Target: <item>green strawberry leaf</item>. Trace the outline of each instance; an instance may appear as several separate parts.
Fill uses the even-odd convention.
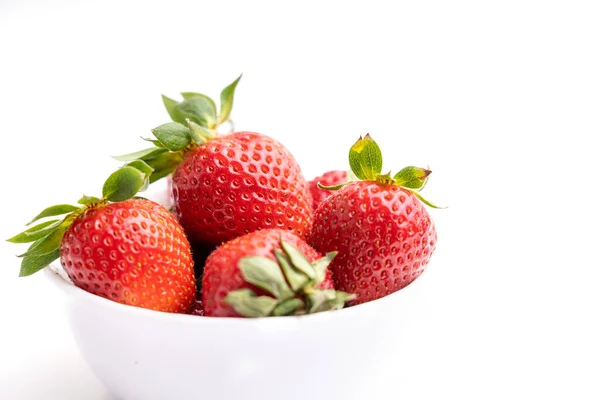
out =
[[[345,186],[351,182],[345,182],[337,185],[329,186],[322,185],[319,181],[317,184],[317,185],[320,189],[327,190],[331,190],[333,191],[338,190]]]
[[[142,140],[152,143],[155,147],[159,148],[164,149],[166,150],[165,146],[158,140],[150,138],[147,138],[141,137]]]
[[[241,289],[231,292],[226,296],[225,301],[234,308],[235,311],[242,316],[255,318],[258,317],[265,317],[270,315],[277,305],[278,301],[276,299],[266,296],[257,296],[252,290],[245,288],[247,289]]]
[[[280,244],[282,248],[290,260],[292,265],[299,270],[308,276],[312,280],[316,279],[317,274],[313,266],[304,254],[303,254],[296,248],[290,244],[282,240],[281,240]]]
[[[70,220],[68,223],[63,220],[63,222],[59,226],[52,230],[49,234],[33,243],[26,252],[18,257],[37,257],[54,251],[59,249],[62,239],[66,230],[70,224]]]
[[[104,198],[110,201],[117,202],[129,199],[137,194],[144,185],[146,178],[147,178],[145,174],[136,168],[129,166],[125,166],[116,171],[111,174],[104,184],[102,191]]]
[[[288,285],[278,264],[267,257],[252,256],[241,258],[238,264],[242,275],[245,281],[254,285],[266,291],[281,300],[291,298],[294,294]]]
[[[422,202],[428,206],[432,208],[439,209],[444,209],[448,207],[443,207],[437,206],[427,200],[419,193],[415,190],[410,189],[406,189],[409,190]]]
[[[79,209],[78,207],[70,205],[64,204],[56,205],[46,208],[30,221],[25,225],[29,225],[38,220],[44,218],[48,217],[61,215],[69,213]]]
[[[51,220],[49,221],[43,222],[30,228],[19,234],[7,240],[12,243],[26,243],[33,242],[42,238],[46,236],[59,226],[61,221],[59,220]]]
[[[139,191],[145,191],[148,187],[150,183],[150,177],[154,171],[155,170],[151,167],[145,162],[141,160],[134,160],[126,165],[137,169],[145,175],[145,178],[141,188],[140,187]]]
[[[216,123],[216,110],[214,102],[206,97],[194,97],[185,100],[177,104],[176,109],[178,113],[184,121],[180,123],[184,124],[187,118],[200,125],[209,128],[213,128]]]
[[[282,302],[278,305],[275,308],[272,312],[272,315],[277,316],[283,316],[290,315],[295,313],[304,307],[304,302],[297,298],[292,298]]]
[[[28,256],[22,259],[20,272],[19,276],[22,277],[28,276],[33,274],[44,268],[50,264],[60,256],[60,249],[55,250],[46,254],[34,256]]]
[[[431,172],[430,170],[422,168],[412,166],[408,166],[399,171],[394,177],[395,183],[401,186],[406,188],[417,189],[421,189],[425,184]]]
[[[152,183],[172,173],[178,166],[182,159],[180,153],[176,153],[166,152],[168,153],[161,154],[156,157],[145,161],[154,171],[150,177],[149,182]]]
[[[351,148],[349,155],[349,160],[352,171],[356,177],[362,180],[375,180],[377,175],[381,174],[382,166],[382,155],[379,147],[375,141],[368,134],[363,138],[361,137]]]
[[[186,120],[180,116],[176,107],[179,103],[175,100],[171,99],[164,95],[162,95],[162,97],[163,103],[172,121],[182,123]]]
[[[308,295],[309,303],[309,313],[314,313],[342,309],[347,301],[351,301],[357,297],[354,295],[332,289],[326,289],[324,290],[315,290]]]
[[[339,253],[336,251],[332,252],[329,252],[323,257],[313,262],[313,267],[316,272],[316,276],[314,280],[315,284],[316,285],[320,284],[325,278],[327,269],[335,257]]]
[[[184,99],[184,100],[195,99],[199,99],[197,98],[203,99],[203,100],[206,104],[206,109],[208,110],[209,114],[215,118],[212,119],[216,119],[217,111],[216,105],[212,99],[204,94],[192,92],[182,92],[181,94]]]
[[[136,152],[118,156],[112,156],[115,160],[125,162],[141,159],[142,160],[153,157],[164,152],[168,151],[167,149],[163,148],[152,147],[147,149]]]
[[[170,122],[153,129],[152,132],[162,145],[169,150],[174,151],[178,151],[183,149],[190,144],[191,138],[189,128],[179,123],[174,122]]]
[[[101,201],[99,198],[92,196],[88,196],[84,195],[78,200],[78,204],[84,205],[88,205],[100,202]]]
[[[134,160],[126,165],[135,168],[141,172],[148,177],[151,175],[154,170],[152,167],[151,167],[145,162],[141,160]]]
[[[242,76],[241,74],[238,78],[225,88],[222,91],[220,95],[220,111],[217,123],[220,124],[228,120],[233,106],[234,94],[238,83]]]
[[[197,144],[201,144],[206,142],[214,138],[215,136],[211,131],[197,124],[189,119],[186,120],[189,130],[193,142]]]
[[[274,250],[275,255],[284,274],[292,290],[292,291],[296,292],[300,289],[304,287],[309,281],[309,277],[305,274],[293,267],[289,258],[283,251],[279,249]]]

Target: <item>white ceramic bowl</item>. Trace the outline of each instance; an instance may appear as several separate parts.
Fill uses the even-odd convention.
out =
[[[264,400],[319,399],[371,399],[375,385],[381,390],[381,382],[376,378],[386,369],[392,368],[398,362],[390,348],[402,344],[401,320],[411,307],[411,289],[418,281],[383,299],[343,310],[298,317],[276,317],[257,319],[229,318],[214,318],[164,313],[123,305],[89,293],[64,280],[54,268],[46,268],[47,277],[66,294],[67,312],[74,336],[83,356],[97,377],[121,400],[256,399]]]
[[[395,393],[396,382],[378,379],[398,363],[397,354],[392,350],[405,345],[402,340],[402,321],[410,321],[411,304],[418,301],[418,295],[411,295],[418,280],[400,291],[379,300],[338,311],[298,317],[276,317],[257,319],[203,317],[159,312],[120,304],[86,292],[70,283],[59,264],[54,264],[45,270],[46,274],[66,295],[67,313],[74,336],[84,358],[97,376],[119,400],[183,400],[258,399],[262,400],[329,399],[336,400],[371,399],[374,393]],[[170,202],[168,193],[169,179],[152,186],[145,196],[168,207]],[[389,390],[381,385],[390,384]]]

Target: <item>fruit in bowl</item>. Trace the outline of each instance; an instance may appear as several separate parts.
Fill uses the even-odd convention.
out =
[[[48,206],[30,222],[38,224],[8,240],[32,245],[22,256],[21,275],[26,276],[45,268],[47,274],[67,295],[67,307],[75,338],[92,370],[119,398],[149,400],[204,397],[217,399],[247,396],[268,399],[305,397],[304,390],[295,390],[298,380],[312,383],[319,396],[335,398],[361,398],[369,394],[377,369],[394,361],[385,344],[397,339],[397,327],[389,325],[410,305],[410,300],[396,292],[413,282],[425,269],[437,240],[434,225],[424,205],[436,207],[419,195],[431,171],[408,166],[393,176],[382,173],[381,150],[368,134],[350,148],[350,172],[333,171],[307,183],[291,153],[280,143],[259,133],[241,132],[217,135],[218,126],[228,120],[237,80],[222,91],[219,115],[213,101],[200,93],[185,92],[181,102],[162,98],[173,121],[154,129],[153,148],[115,158],[127,163],[107,178],[100,197],[84,196],[76,205]],[[165,190],[153,191],[156,180],[172,176],[166,198]]]

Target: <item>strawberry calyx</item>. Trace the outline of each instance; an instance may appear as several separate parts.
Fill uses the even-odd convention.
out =
[[[48,207],[39,213],[25,225],[29,226],[38,221],[45,220],[6,240],[12,243],[32,243],[27,251],[18,256],[22,258],[20,276],[27,276],[39,271],[60,257],[60,244],[65,233],[75,220],[87,210],[102,207],[111,202],[120,202],[132,198],[139,192],[145,190],[148,186],[153,169],[147,164],[139,159],[122,167],[110,175],[103,185],[101,198],[85,195],[77,202],[78,206],[67,204],[61,204]],[[53,219],[47,220],[52,217],[59,217]]]
[[[198,145],[208,142],[217,136],[219,127],[227,123],[233,127],[230,116],[233,105],[235,90],[240,79],[241,75],[221,91],[220,98],[220,108],[218,112],[214,101],[209,97],[201,93],[189,92],[181,93],[183,100],[179,102],[166,96],[162,96],[163,103],[172,121],[161,125],[151,130],[155,138],[142,138],[155,146],[133,153],[112,157],[120,161],[127,162],[138,160],[143,161],[154,169],[149,181],[151,183],[171,174],[183,160],[187,153],[194,150]]]
[[[432,171],[428,169],[414,166],[409,166],[402,169],[393,176],[391,175],[391,171],[386,174],[382,174],[382,153],[377,143],[367,134],[357,140],[351,148],[349,154],[349,160],[351,171],[348,181],[334,186],[325,186],[318,183],[318,188],[329,190],[337,190],[350,183],[357,180],[374,181],[382,185],[393,185],[402,187],[410,191],[422,202],[432,208],[442,208],[435,205],[427,200],[419,193],[425,186]]]
[[[311,314],[324,311],[335,310],[343,308],[346,302],[355,299],[354,295],[332,289],[322,289],[316,288],[325,280],[327,268],[338,252],[329,252],[323,257],[311,263],[302,252],[290,244],[280,239],[281,249],[275,249],[274,254],[277,261],[261,256],[250,256],[240,259],[239,266],[242,277],[248,283],[271,295],[257,295],[255,290],[248,288],[232,291],[226,296],[225,301],[234,308],[237,313],[245,317],[261,317]]]

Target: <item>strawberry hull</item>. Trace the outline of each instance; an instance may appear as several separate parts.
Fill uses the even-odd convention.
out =
[[[255,256],[266,257],[274,261],[276,260],[272,250],[280,248],[280,240],[283,240],[298,248],[307,258],[312,263],[322,256],[301,239],[292,233],[281,230],[261,230],[235,239],[219,247],[208,257],[202,283],[203,288],[202,293],[205,315],[213,317],[241,317],[226,301],[226,297],[231,291],[246,288],[254,289],[259,295],[266,295],[264,291],[244,281],[240,274],[239,264],[241,259],[249,255]],[[322,289],[330,289],[334,287],[330,274],[328,270],[324,281],[318,286]]]
[[[424,205],[408,190],[397,186],[385,185],[374,182],[363,181],[352,183],[335,192],[323,202],[315,212],[315,221],[311,240],[311,244],[317,251],[324,252],[335,250],[339,252],[330,266],[337,289],[358,295],[355,304],[373,300],[386,296],[407,286],[423,273],[435,248],[437,237],[434,225]]]

